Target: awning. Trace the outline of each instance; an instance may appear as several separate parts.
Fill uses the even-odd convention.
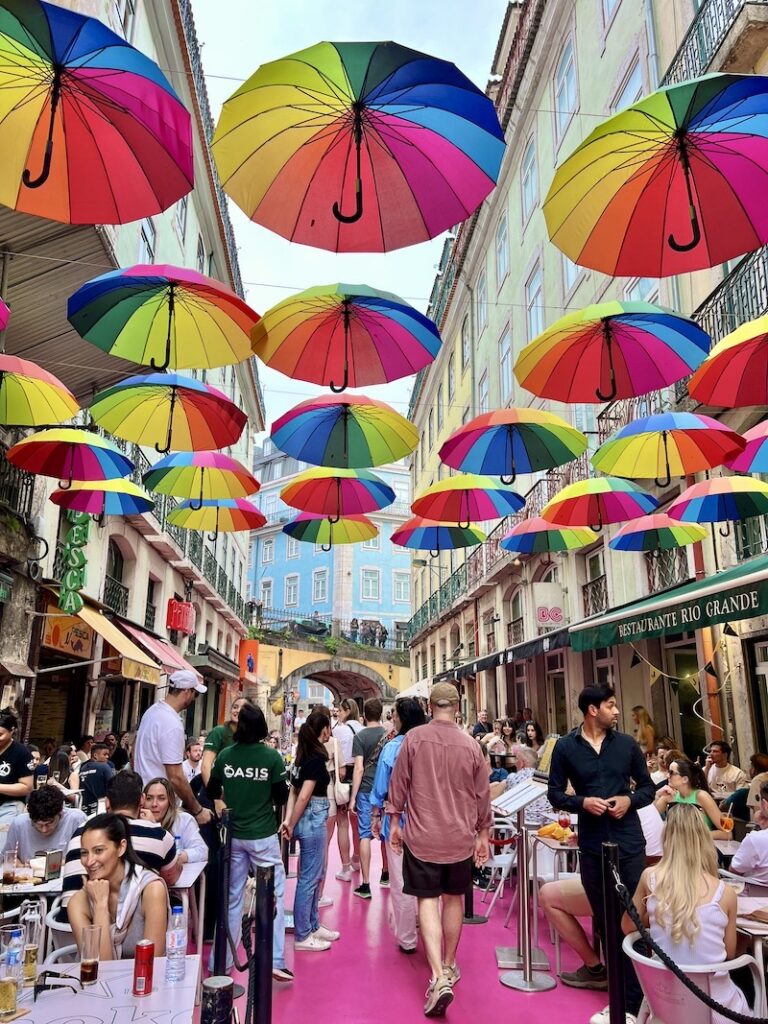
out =
[[[702,628],[706,626],[768,614],[768,556],[761,556],[708,577],[624,606],[570,626],[571,645],[577,652]]]
[[[156,685],[160,684],[160,673],[157,667],[140,648],[135,645],[111,620],[92,607],[85,605],[78,614],[81,619],[113,647],[121,657],[121,673],[127,678],[134,679]]]
[[[19,663],[8,660],[5,660],[0,663],[0,675],[21,678],[32,678],[35,674],[33,670],[25,663]]]
[[[571,646],[568,628],[547,632],[539,636],[506,649],[503,660],[507,663],[529,659],[541,654]]]
[[[239,664],[208,645],[198,654],[190,657],[190,663],[197,671],[203,675],[219,680],[238,680],[241,676]]]
[[[504,655],[503,652],[496,652],[457,667],[454,673],[457,678],[461,678],[470,675],[476,675],[477,672],[492,668],[502,664]]]
[[[121,622],[121,627],[137,640],[140,645],[161,663],[164,672],[169,675],[179,670],[190,670],[199,676],[199,672],[168,643],[147,633],[139,628],[126,622]]]
[[[398,693],[398,698],[407,697],[420,697],[427,698],[431,687],[429,679],[423,679]]]

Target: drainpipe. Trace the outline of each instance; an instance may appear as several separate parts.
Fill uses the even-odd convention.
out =
[[[0,254],[0,297],[5,298],[7,292],[8,282],[8,274],[10,261],[10,257],[7,250],[3,250]],[[5,339],[6,331],[4,328],[0,333],[0,354],[5,353]]]
[[[653,0],[644,0],[645,12],[646,29],[648,44],[648,60],[650,75],[650,91],[655,90],[658,86],[660,78],[658,62],[657,37],[653,4]]]
[[[704,684],[709,718],[721,736],[725,735],[722,728],[722,711],[719,694],[712,691],[711,677],[704,673]],[[715,651],[712,628],[705,625],[698,630],[700,640],[696,647],[700,646],[701,664],[705,665],[710,662],[715,663]],[[692,547],[693,560],[696,580],[704,579],[706,574],[704,564],[702,542],[696,542]],[[686,489],[695,482],[695,476],[688,475],[685,481]]]

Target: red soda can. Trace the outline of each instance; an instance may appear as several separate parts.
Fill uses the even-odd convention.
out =
[[[153,980],[154,943],[150,940],[141,940],[136,943],[133,985],[133,996],[143,996],[148,995],[152,992]]]

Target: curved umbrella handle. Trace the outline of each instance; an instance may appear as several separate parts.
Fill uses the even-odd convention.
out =
[[[361,219],[363,212],[363,206],[362,183],[359,177],[356,182],[356,204],[355,211],[351,214],[344,214],[341,210],[338,203],[334,202],[332,209],[333,215],[339,222],[348,224],[356,222]]]
[[[167,350],[166,357],[162,363],[156,363],[153,356],[150,360],[149,365],[152,370],[159,372],[164,372],[170,367],[170,354]]]
[[[507,486],[511,485],[515,482],[517,475],[516,473],[513,473],[509,476],[501,475],[499,478],[501,484]]]
[[[440,551],[438,547],[437,549],[431,550],[429,552],[431,558],[435,558],[440,556]]]
[[[175,300],[175,292],[174,294],[175,283],[171,282],[169,286],[168,297],[168,321],[165,356],[163,362],[159,364],[155,362],[154,357],[150,359],[150,367],[156,371],[162,372],[168,369],[170,365],[171,335],[174,320]]]
[[[617,397],[617,388],[615,370],[613,359],[611,330],[608,318],[603,318],[603,332],[608,361],[610,378],[610,390],[606,395],[601,391],[600,387],[596,388],[595,394],[598,399],[603,402],[611,402]]]
[[[165,447],[161,447],[157,441],[154,445],[154,449],[161,455],[165,455],[169,453],[171,449],[169,442]]]
[[[202,509],[204,496],[204,479],[205,467],[201,467],[201,473],[200,494],[199,499],[190,499],[190,503],[188,507],[193,511],[198,511]]]
[[[331,552],[332,548],[332,544],[328,543],[330,544],[322,544],[321,547],[321,551],[325,553]]]
[[[471,518],[468,518],[466,523],[462,522],[457,523],[457,526],[461,529],[469,529],[472,524]]]
[[[218,535],[218,531],[217,529],[214,533],[210,533],[207,535],[207,539],[213,543],[215,543],[217,539]]]
[[[340,223],[354,223],[362,217],[363,211],[363,202],[361,160],[362,136],[363,132],[362,123],[362,105],[356,100],[353,106],[354,119],[353,124],[353,133],[356,155],[356,204],[354,214],[344,214],[341,210],[338,202],[334,202],[332,210],[334,216]]]
[[[58,488],[62,490],[67,490],[71,488],[73,481],[71,477],[66,481],[60,480],[58,482]]]
[[[663,441],[666,465],[666,479],[656,477],[655,484],[660,488],[665,488],[669,486],[671,482],[671,473],[668,452],[668,448],[667,431],[663,431]]]
[[[168,454],[171,449],[173,422],[173,418],[177,392],[175,385],[171,389],[171,396],[168,420],[168,428],[165,447],[160,447],[157,441],[154,445],[155,450],[162,455]]]
[[[336,516],[327,516],[328,521],[331,526],[336,524],[340,521],[341,517],[341,513],[337,512]]]
[[[339,386],[335,385],[333,381],[329,381],[329,387],[332,392],[338,394],[343,392],[347,389],[349,382],[349,370],[348,365],[345,361],[343,383]]]
[[[731,532],[731,525],[729,520],[725,528],[719,527],[718,531],[721,537],[726,538],[730,536]]]
[[[103,510],[101,513],[92,516],[93,522],[100,528],[105,527],[104,514]]]
[[[51,106],[48,132],[42,168],[38,176],[33,179],[29,170],[25,168],[22,175],[22,181],[25,187],[35,189],[42,186],[49,178],[52,163],[53,137],[56,115],[61,93],[61,78],[62,70],[61,66],[55,66],[51,90]]]
[[[690,241],[683,243],[678,242],[672,233],[668,236],[668,245],[674,250],[678,252],[688,252],[695,248],[700,243],[702,235],[697,212],[695,206],[691,206],[690,211],[690,215],[692,231],[692,236]]]

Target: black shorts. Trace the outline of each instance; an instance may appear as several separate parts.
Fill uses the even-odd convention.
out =
[[[405,894],[423,898],[434,898],[443,895],[464,895],[472,882],[473,856],[455,863],[441,864],[419,860],[409,850],[407,845],[403,844],[403,890]]]

